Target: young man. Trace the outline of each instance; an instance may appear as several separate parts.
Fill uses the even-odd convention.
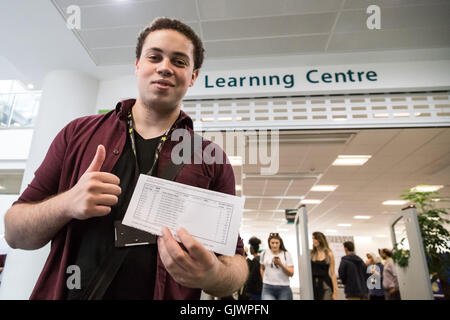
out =
[[[218,297],[228,295],[240,288],[247,277],[247,265],[243,255],[242,238],[237,239],[236,254],[232,257],[218,256],[207,250],[183,228],[177,231],[182,244],[177,243],[167,227],[160,238],[128,229],[121,224],[140,172],[160,176],[171,161],[171,151],[177,143],[169,138],[172,130],[183,129],[193,135],[193,121],[180,109],[183,98],[188,88],[194,84],[203,60],[203,47],[201,41],[191,28],[176,20],[158,18],[139,35],[136,51],[136,72],[139,94],[136,100],[120,101],[114,110],[104,115],[89,116],[73,120],[57,135],[30,185],[5,215],[5,238],[11,247],[31,250],[39,248],[52,241],[51,251],[30,299],[82,299],[91,297],[88,292],[106,282],[101,279],[112,264],[107,260],[121,250],[128,250],[102,294],[92,296],[97,299],[199,299],[201,290]],[[231,165],[227,161],[197,164],[193,161],[184,165],[174,181],[229,194],[235,194],[234,176]],[[68,266],[77,266],[81,272],[81,286],[67,286]],[[117,238],[125,233],[137,237],[147,245],[127,246],[118,243]],[[227,157],[220,148],[216,148],[215,159]],[[209,145],[210,141],[203,141],[202,149]]]
[[[366,265],[362,259],[354,253],[354,245],[352,241],[348,241],[343,244],[346,256],[342,257],[340,265],[338,270],[339,276],[341,280],[345,287],[344,291],[345,295],[348,300],[364,300],[368,299],[368,290],[367,281],[368,275],[366,275]]]

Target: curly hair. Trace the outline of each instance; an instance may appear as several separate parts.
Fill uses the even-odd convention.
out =
[[[157,18],[139,34],[137,41],[136,50],[136,59],[140,59],[144,42],[147,36],[152,32],[159,30],[174,30],[179,32],[188,38],[192,43],[194,47],[194,70],[201,68],[203,62],[204,56],[205,51],[201,40],[192,28],[178,20],[162,17]]]
[[[251,254],[258,253],[259,251],[259,247],[261,243],[261,240],[259,238],[255,237],[251,237],[249,240]]]

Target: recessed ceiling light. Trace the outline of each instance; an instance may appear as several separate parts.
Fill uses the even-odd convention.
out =
[[[409,201],[403,200],[388,200],[381,203],[384,205],[404,205]]]
[[[350,227],[353,225],[351,224],[338,224],[339,227]]]
[[[332,229],[329,229],[325,230],[325,233],[337,233],[337,230]]]
[[[322,192],[331,192],[335,190],[338,186],[336,185],[317,185],[313,187],[312,186],[311,191]]]
[[[371,219],[371,216],[354,216],[354,219],[358,219],[365,220]]]
[[[418,185],[410,189],[411,192],[434,192],[444,187],[443,185]]]
[[[231,156],[229,157],[228,157],[230,162],[232,166],[242,166],[243,162],[242,164],[242,157],[238,156]]]
[[[32,90],[33,88],[34,90],[34,85],[33,84],[29,84],[28,83],[27,88]]]
[[[204,122],[210,122],[214,121],[214,118],[209,118],[205,117],[207,118],[201,118],[201,121]]]
[[[306,204],[319,204],[323,201],[322,200],[314,199],[305,199],[301,200],[301,203]]]
[[[235,188],[236,191],[241,191],[242,190],[242,186],[240,185],[236,185]]]
[[[365,164],[371,157],[371,155],[339,155],[337,159],[334,161],[332,165],[337,166],[359,166]]]

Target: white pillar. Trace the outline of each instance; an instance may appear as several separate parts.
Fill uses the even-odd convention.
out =
[[[52,141],[59,131],[68,123],[75,118],[95,113],[98,90],[98,80],[79,72],[67,70],[59,70],[48,73],[44,80],[40,105],[28,158],[21,187],[21,194],[34,177],[34,173],[43,160]],[[50,243],[38,250],[31,251],[19,250],[10,250],[7,257],[0,288],[0,299],[28,299],[41,272],[50,250]]]

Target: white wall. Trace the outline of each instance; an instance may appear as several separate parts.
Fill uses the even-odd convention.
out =
[[[99,88],[97,97],[96,108],[97,110],[102,109],[113,109],[120,100],[131,98],[136,98],[138,93],[137,87],[137,83],[136,78],[132,70],[130,70],[130,75],[125,77],[108,80],[104,80],[99,83]]]
[[[0,152],[0,161],[5,160],[26,160],[28,157],[32,138],[33,134],[33,129],[8,129],[4,130],[0,130],[0,141],[1,145]],[[9,168],[12,169],[24,169],[23,168],[16,168]],[[2,169],[1,162],[0,163],[0,169]]]

